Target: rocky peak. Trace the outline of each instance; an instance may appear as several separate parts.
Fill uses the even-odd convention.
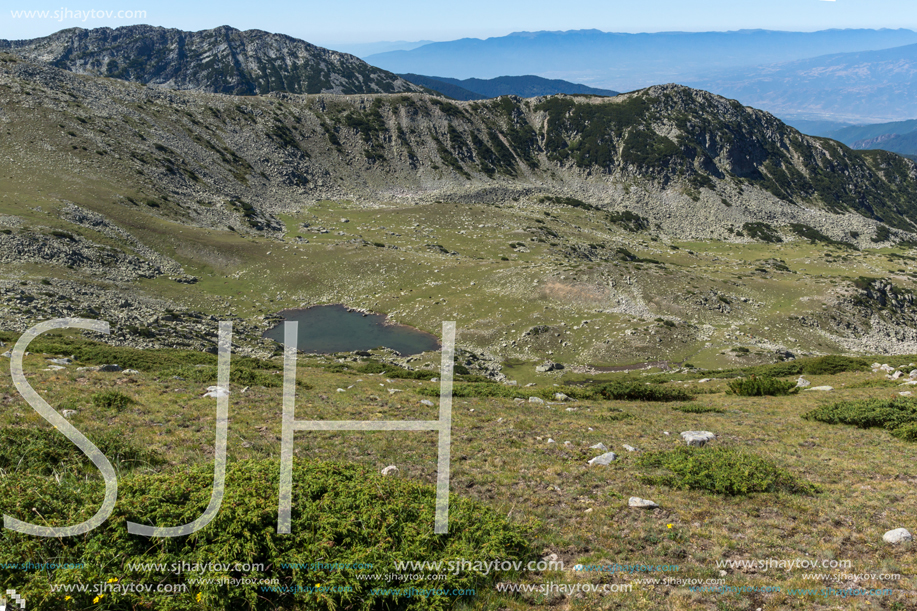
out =
[[[29,59],[81,74],[92,74],[167,88],[239,95],[265,94],[272,92],[345,94],[415,92],[422,89],[392,74],[374,67],[351,55],[330,50],[284,35],[255,30],[242,31],[226,26],[198,32],[190,32],[146,25],[134,25],[116,28],[66,29],[44,38],[20,41],[0,41],[0,48]]]

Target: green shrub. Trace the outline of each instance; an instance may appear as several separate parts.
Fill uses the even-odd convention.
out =
[[[217,365],[217,355],[199,351],[172,349],[141,349],[119,346],[112,346],[78,337],[47,334],[33,340],[28,350],[35,353],[74,355],[75,360],[88,365],[117,364],[124,368],[130,368],[145,372],[158,372],[171,369],[197,365]],[[281,366],[275,362],[233,355],[231,363],[233,367],[240,367],[250,369],[277,369]],[[19,334],[6,334],[10,342],[18,339]]]
[[[473,397],[478,398],[494,397],[513,398],[523,398],[537,394],[535,393],[525,393],[520,391],[517,387],[490,382],[486,383],[458,383],[453,385],[453,397],[460,398],[469,398]],[[418,393],[424,396],[435,397],[439,397],[440,393],[439,387],[423,387],[416,389]]]
[[[624,420],[629,419],[634,417],[631,413],[625,412],[621,410],[610,410],[610,411],[598,414],[596,417],[600,420],[608,422],[615,422]]]
[[[177,572],[132,570],[128,566],[142,563],[175,564],[239,563],[264,565],[247,572],[207,570],[193,576],[213,580],[224,578],[277,579],[279,586],[351,586],[352,592],[271,592],[256,584],[229,587],[218,584],[201,585],[177,594],[108,594],[101,608],[122,611],[147,607],[165,611],[200,609],[262,611],[281,609],[362,609],[443,610],[453,608],[457,599],[447,596],[409,598],[375,594],[372,589],[390,586],[382,578],[358,579],[357,574],[393,573],[395,560],[530,560],[539,556],[532,540],[533,524],[510,523],[500,513],[476,502],[454,496],[450,500],[449,535],[433,535],[435,488],[400,478],[385,477],[359,466],[296,460],[293,473],[291,534],[277,534],[279,464],[275,461],[242,461],[227,465],[225,498],[212,523],[192,536],[151,539],[129,534],[124,521],[165,526],[184,524],[202,514],[211,496],[213,464],[206,464],[158,474],[129,474],[120,478],[116,509],[103,525],[80,537],[79,545],[66,538],[38,538],[7,530],[0,531],[0,548],[17,562],[84,563],[86,567],[15,573],[16,588],[35,609],[60,609],[62,596],[49,590],[53,583],[103,583],[113,578],[127,582],[186,583],[185,576]],[[62,486],[50,478],[19,474],[0,478],[0,512],[34,523],[34,506],[48,525],[75,524],[95,513],[103,498],[102,482],[91,481],[75,486]],[[437,582],[436,588],[492,588],[496,575],[464,570]],[[313,563],[372,564],[369,570],[311,569]],[[93,592],[73,593],[73,609],[93,608]],[[429,581],[399,582],[398,587],[430,588]],[[7,583],[14,573],[0,567],[0,578]]]
[[[76,238],[71,234],[64,231],[54,230],[50,232],[51,236],[61,239],[65,239],[71,241],[76,241]]]
[[[0,470],[10,473],[25,473],[46,476],[56,472],[69,472],[75,474],[98,473],[97,469],[80,449],[61,433],[49,428],[21,428],[7,427],[0,430],[0,438],[3,442],[0,446]],[[109,431],[99,432],[86,431],[86,435],[114,465],[123,471],[142,466],[155,466],[165,464],[163,458],[156,452],[134,446],[122,433]]]
[[[917,398],[905,397],[897,397],[893,399],[879,398],[839,402],[822,406],[803,414],[803,419],[819,421],[830,424],[846,424],[864,428],[883,428],[890,431],[895,436],[906,441],[917,441]]]
[[[912,422],[901,426],[891,431],[892,435],[904,441],[917,442],[917,422]]]
[[[584,398],[630,401],[651,401],[658,402],[689,401],[694,397],[683,389],[675,388],[667,388],[656,385],[648,385],[637,382],[632,383],[618,382],[613,382],[586,388],[591,391],[590,396]]]
[[[133,398],[125,394],[115,390],[109,390],[92,394],[90,398],[93,405],[99,408],[108,409],[114,409],[117,411],[121,411],[136,402]]]
[[[820,243],[824,243],[842,246],[849,246],[845,243],[836,241],[813,228],[807,225],[798,223],[790,223],[790,229],[799,237],[809,240],[810,244]]]
[[[536,396],[545,400],[552,400],[555,393],[562,393],[575,400],[605,400],[665,402],[690,400],[694,397],[682,389],[668,388],[657,385],[648,385],[637,382],[619,382],[580,386],[571,386],[549,387],[538,389],[528,389],[489,382],[476,384],[454,384],[453,397],[483,397],[526,398]],[[439,388],[419,388],[417,393],[428,396],[439,396]]]
[[[650,225],[647,220],[639,215],[628,210],[618,211],[609,212],[607,216],[609,222],[613,224],[617,225],[630,232],[636,232],[648,230]]]
[[[384,373],[387,378],[404,379],[429,380],[439,376],[439,372],[432,370],[409,370],[393,365],[377,362],[379,361],[370,361],[357,368],[358,373],[375,374]]]
[[[880,224],[876,226],[876,232],[874,236],[870,238],[872,242],[877,243],[883,242],[889,239],[891,235],[890,231],[888,227]]]
[[[770,243],[779,243],[783,241],[778,232],[769,224],[762,222],[752,222],[748,223],[744,223],[742,229],[743,233],[748,235],[752,239]]]
[[[728,393],[743,396],[776,396],[794,394],[799,390],[796,386],[796,382],[783,380],[767,377],[758,377],[753,375],[749,378],[740,378],[732,380],[728,383]]]
[[[230,382],[244,386],[281,387],[283,383],[283,376],[270,372],[252,369],[231,363],[229,372]],[[187,366],[160,371],[159,375],[166,377],[177,377],[183,380],[203,384],[216,384],[218,377],[218,367],[208,366]],[[296,384],[302,389],[307,389],[312,387],[299,379]]]
[[[648,453],[638,457],[637,464],[646,469],[667,471],[669,473],[651,473],[640,477],[641,481],[653,485],[663,485],[675,488],[702,490],[724,495],[744,495],[763,492],[780,492],[807,493],[815,490],[812,486],[799,480],[789,473],[779,468],[770,461],[749,453],[722,447],[701,448],[684,447],[673,450]]]
[[[725,413],[725,410],[718,408],[698,403],[690,403],[682,405],[672,406],[672,409],[685,413]]]
[[[805,361],[802,368],[803,373],[811,375],[832,375],[850,371],[864,371],[869,369],[869,363],[862,359],[846,357],[837,355],[828,355]]]
[[[798,375],[803,373],[804,360],[795,360],[772,364],[755,366],[740,370],[746,373],[766,377],[782,377],[794,375]]]

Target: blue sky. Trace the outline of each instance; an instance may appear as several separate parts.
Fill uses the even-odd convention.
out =
[[[905,28],[917,30],[917,4],[912,0],[626,0],[591,0],[577,1],[539,0],[470,0],[448,2],[425,0],[340,0],[336,1],[228,0],[215,4],[184,0],[57,0],[56,4],[49,1],[7,0],[0,16],[0,39],[22,39],[46,35],[67,27],[115,27],[136,22],[192,30],[205,29],[225,24],[242,29],[254,28],[288,34],[318,44],[369,42],[392,40],[449,40],[459,38],[500,36],[515,31],[594,29],[618,32],[701,31],[757,28],[802,31],[836,28]],[[74,11],[146,11],[146,18],[22,18],[13,18],[12,11],[49,11],[51,15],[62,9]]]

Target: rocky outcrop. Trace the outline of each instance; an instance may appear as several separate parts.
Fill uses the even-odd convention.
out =
[[[226,26],[198,32],[190,32],[146,25],[133,25],[116,28],[67,29],[43,38],[18,41],[0,41],[0,50],[7,49],[23,57],[77,73],[108,77],[166,88],[238,95],[253,95],[273,92],[342,94],[415,92],[423,89],[393,74],[369,65],[355,56],[330,50],[284,35],[255,30],[242,31]]]
[[[103,246],[76,235],[57,230],[46,233],[24,232],[13,234],[0,234],[0,264],[23,263],[45,263],[71,269],[75,269],[113,281],[127,281],[139,278],[152,278],[164,274],[161,266],[114,248]]]
[[[103,336],[93,332],[83,332],[88,338],[113,345],[143,348],[179,348],[216,353],[219,320],[233,321],[233,351],[239,355],[266,357],[273,354],[277,345],[261,337],[263,331],[277,323],[279,318],[260,318],[245,320],[229,315],[215,316],[189,310],[169,301],[148,297],[124,284],[101,288],[78,282],[54,279],[46,279],[40,282],[24,282],[0,281],[0,308],[3,312],[3,329],[24,331],[38,322],[56,318],[79,318],[102,319],[110,324],[111,334]]]

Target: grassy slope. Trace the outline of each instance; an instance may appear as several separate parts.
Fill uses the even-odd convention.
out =
[[[53,213],[62,198],[102,212],[150,246],[174,258],[202,281],[190,287],[161,278],[137,282],[144,291],[208,312],[250,316],[313,303],[341,303],[388,313],[399,321],[436,333],[443,319],[458,321],[460,343],[528,361],[548,357],[580,364],[615,364],[663,359],[709,367],[733,365],[735,361],[721,351],[736,346],[756,347],[752,338],[765,339],[795,351],[829,352],[841,348],[819,334],[786,319],[787,315],[820,314],[828,292],[859,276],[893,277],[899,286],[914,288],[914,266],[910,260],[886,256],[906,249],[856,252],[802,242],[778,244],[681,243],[677,250],[644,234],[630,234],[607,224],[600,215],[564,206],[505,206],[442,204],[402,207],[363,208],[348,202],[323,202],[282,217],[289,231],[282,242],[178,224],[111,203],[111,187],[102,184],[89,191],[48,180],[46,190],[23,193],[22,174],[13,174],[13,180],[0,184],[0,214],[15,214],[31,224],[79,233],[102,244],[118,245],[96,232],[61,221]],[[656,259],[664,266],[615,260],[590,262],[569,255],[569,248],[593,243],[605,245],[590,256],[614,259],[615,248],[624,247],[640,257]],[[39,265],[6,265],[2,274],[8,278],[70,277],[70,271]],[[713,290],[730,298],[732,312],[722,313],[697,306],[696,298]],[[537,323],[550,325],[562,335],[526,340],[521,334]],[[618,307],[616,295],[647,307],[628,314]],[[678,327],[669,330],[652,321],[659,316],[680,319]],[[794,273],[774,270],[764,260],[781,258]],[[536,243],[533,229],[547,228],[558,235]],[[330,230],[325,235],[300,229],[303,222]],[[459,255],[445,254],[426,245],[439,245]],[[761,350],[742,361],[766,358]],[[522,241],[528,253],[509,247]]]
[[[910,523],[917,510],[910,473],[916,448],[877,429],[864,430],[804,421],[799,416],[826,401],[895,395],[898,387],[873,373],[848,373],[831,376],[808,376],[814,385],[830,384],[837,389],[829,394],[806,392],[787,397],[740,397],[724,394],[726,380],[668,382],[700,393],[695,402],[721,409],[723,413],[684,414],[669,404],[590,401],[544,407],[502,399],[457,399],[454,406],[451,490],[479,501],[514,520],[539,519],[536,545],[567,563],[680,565],[679,573],[640,577],[720,578],[715,562],[720,559],[797,558],[850,560],[850,568],[822,572],[902,573],[902,582],[857,582],[857,587],[893,587],[896,594],[875,599],[871,608],[906,609],[917,570],[910,548],[882,545],[881,533]],[[212,400],[200,398],[205,386],[146,374],[128,376],[74,371],[46,372],[39,354],[25,359],[30,381],[54,407],[77,409],[72,422],[93,440],[112,430],[124,431],[128,441],[166,457],[166,469],[210,461],[214,425]],[[645,452],[680,447],[679,431],[712,430],[718,437],[714,444],[746,451],[766,458],[822,489],[815,496],[772,494],[731,497],[639,484],[640,467],[621,446],[627,442]],[[796,609],[868,608],[857,602],[781,594],[719,595],[692,593],[686,589],[639,585],[632,576],[568,571],[534,574],[513,578],[527,582],[572,582],[635,583],[632,593],[565,599],[558,595],[511,596],[486,590],[467,603],[469,608],[522,610],[563,604],[566,609],[743,609],[753,607]],[[421,419],[434,417],[435,409],[422,406],[415,390],[432,383],[380,378],[374,375],[329,373],[315,359],[305,361],[298,374],[314,388],[299,392],[297,418],[358,419]],[[297,435],[297,457],[352,461],[376,470],[396,463],[405,477],[432,484],[435,478],[435,436],[427,433],[311,433]],[[230,409],[229,460],[277,458],[279,450],[281,389],[256,387],[244,393],[234,385]],[[49,428],[13,390],[5,358],[0,373],[0,426]],[[758,572],[729,569],[725,580],[729,586],[842,587],[802,578],[804,570]],[[137,401],[122,411],[91,406],[89,394],[114,387]],[[588,468],[585,461],[600,452],[588,448],[600,441],[622,457],[609,468]],[[655,500],[663,509],[651,512],[626,508],[630,495]]]

